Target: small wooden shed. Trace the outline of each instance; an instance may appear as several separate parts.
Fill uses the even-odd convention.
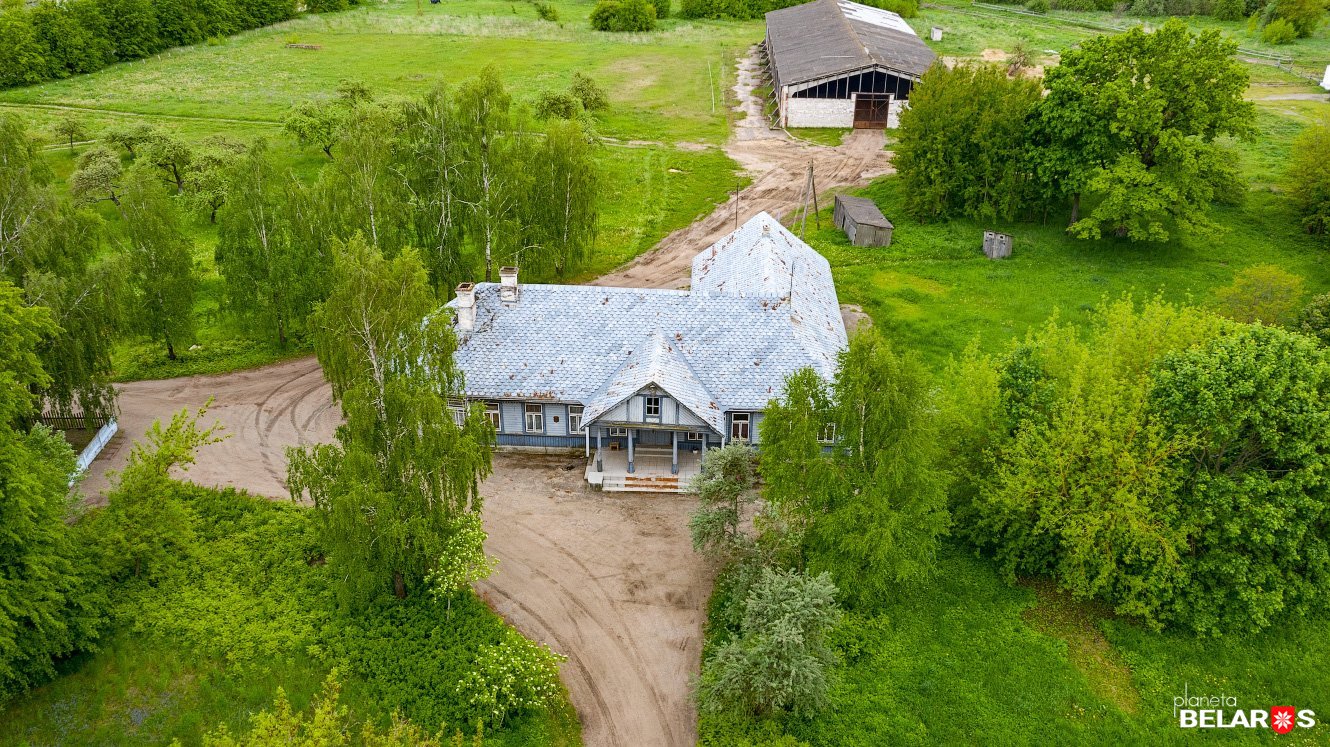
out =
[[[869,199],[838,194],[835,199],[834,214],[835,225],[844,231],[852,244],[858,246],[890,246],[892,238],[893,224],[885,218],[875,203]]]

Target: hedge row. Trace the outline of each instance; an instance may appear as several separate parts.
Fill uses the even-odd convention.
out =
[[[51,79],[96,71],[110,64],[142,58],[169,48],[190,45],[287,20],[298,14],[296,0],[69,0],[61,2],[42,0],[34,6],[8,6],[0,15],[0,88],[32,84]],[[306,9],[315,13],[348,8],[349,0],[309,0]]]

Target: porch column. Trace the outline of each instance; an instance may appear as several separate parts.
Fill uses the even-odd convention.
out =
[[[634,434],[636,429],[631,429],[627,429],[627,438],[628,456],[627,471],[630,475],[634,473]]]
[[[705,453],[708,447],[709,441],[709,435],[706,431],[702,431],[702,436],[700,456],[701,458],[705,458]]]
[[[584,426],[583,426],[586,455],[589,459],[590,453],[590,437],[589,430]]]
[[[672,455],[671,474],[678,474],[678,431],[672,431]]]
[[[602,436],[604,429],[600,427],[597,427],[597,448],[596,471],[599,472],[603,472],[602,443]]]

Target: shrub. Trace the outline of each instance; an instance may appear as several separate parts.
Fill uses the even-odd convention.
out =
[[[537,15],[542,20],[557,23],[560,19],[557,9],[548,2],[536,1],[534,5]]]
[[[668,18],[670,13],[670,0],[654,0],[655,17],[659,20],[662,20]]]
[[[1322,122],[1308,127],[1294,139],[1289,162],[1285,177],[1285,189],[1301,219],[1302,225],[1307,232],[1320,237],[1323,243],[1330,244],[1330,160],[1324,157],[1330,148],[1330,123]]]
[[[1043,14],[1048,13],[1050,9],[1050,5],[1048,0],[1029,0],[1024,7],[1031,12]]]
[[[594,79],[580,72],[575,72],[568,92],[579,99],[584,109],[590,112],[600,111],[609,108],[608,99],[605,92]]]
[[[699,710],[709,714],[730,712],[767,714],[788,711],[798,716],[810,715],[826,706],[838,659],[827,638],[842,614],[834,601],[836,589],[828,574],[810,576],[795,572],[764,568],[744,603],[744,620],[736,635],[716,649],[704,665],[698,689]]]
[[[1298,38],[1297,30],[1291,22],[1282,18],[1276,18],[1265,26],[1261,32],[1261,40],[1265,43],[1275,45],[1290,44]]]
[[[1236,21],[1245,17],[1245,12],[1246,8],[1244,0],[1216,0],[1212,11],[1215,18],[1226,21]]]
[[[545,91],[540,94],[535,107],[535,115],[541,119],[559,119],[568,120],[575,119],[582,110],[582,104],[573,94],[566,92]]]
[[[1276,0],[1273,4],[1273,16],[1277,19],[1282,19],[1288,22],[1294,30],[1297,38],[1306,38],[1312,35],[1323,19],[1325,11],[1325,3],[1321,0]]]
[[[1330,346],[1330,294],[1322,294],[1313,298],[1303,309],[1299,314],[1296,321],[1297,330],[1316,339],[1324,346]]]
[[[1236,273],[1233,283],[1216,291],[1220,312],[1226,316],[1239,322],[1250,323],[1279,324],[1288,320],[1296,308],[1303,292],[1304,279],[1273,265],[1260,265],[1246,268]]]
[[[654,7],[645,0],[600,0],[590,15],[591,27],[597,30],[612,32],[644,32],[654,29],[656,17]]]
[[[560,696],[559,664],[567,659],[546,646],[530,641],[511,628],[506,628],[498,643],[481,647],[474,664],[457,686],[458,693],[476,717],[483,717],[495,728],[501,727],[510,714],[531,710],[549,708]]]

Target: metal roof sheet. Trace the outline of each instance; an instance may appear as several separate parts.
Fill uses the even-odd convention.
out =
[[[522,284],[519,302],[503,303],[496,283],[479,283],[475,289],[476,315],[474,330],[460,333],[456,361],[464,373],[467,396],[489,399],[521,399],[577,402],[604,411],[648,384],[655,383],[717,428],[725,411],[761,409],[782,392],[786,376],[809,365],[830,379],[846,338],[828,262],[764,212],[695,257],[691,291],[538,284]]]
[[[815,0],[809,3],[766,13],[769,47],[768,52],[781,86],[790,86],[879,66],[915,79],[921,76],[935,60],[936,55],[898,14],[846,0]]]

